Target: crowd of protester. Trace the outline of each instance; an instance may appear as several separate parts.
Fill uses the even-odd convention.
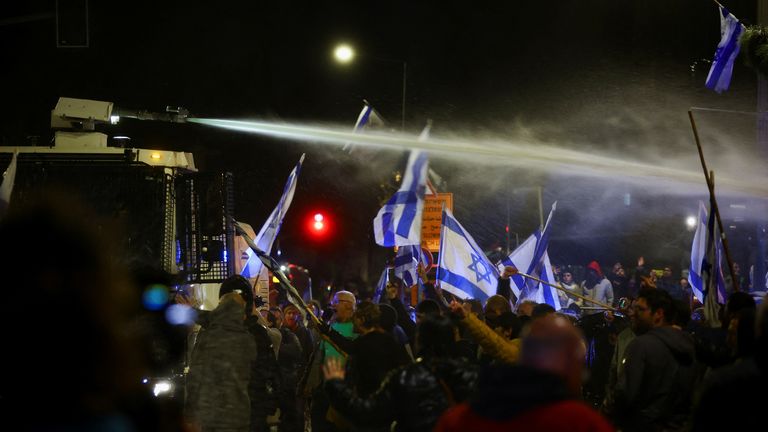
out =
[[[345,290],[336,291],[327,305],[285,300],[270,305],[255,297],[251,282],[237,275],[221,283],[218,305],[211,311],[198,311],[193,324],[180,327],[188,343],[182,388],[172,403],[149,396],[141,378],[152,375],[158,347],[144,347],[146,321],[139,310],[141,289],[149,281],[123,274],[110,258],[109,249],[84,223],[89,217],[42,206],[4,219],[0,224],[0,265],[10,288],[5,294],[6,355],[1,357],[0,413],[19,430],[306,431],[469,431],[544,430],[623,431],[756,430],[761,427],[768,372],[768,304],[757,305],[751,294],[734,290],[715,316],[702,313],[684,278],[676,278],[668,267],[658,277],[641,258],[630,273],[620,263],[606,269],[594,261],[581,268],[562,266],[556,269],[562,309],[515,298],[509,282],[514,269],[506,268],[498,280],[498,292],[483,302],[457,298],[443,291],[423,268],[419,272],[424,286],[417,291],[392,278],[376,303]],[[26,240],[31,231],[41,231],[63,256],[42,266],[30,259],[39,246]],[[194,298],[178,295],[177,303],[194,306]]]

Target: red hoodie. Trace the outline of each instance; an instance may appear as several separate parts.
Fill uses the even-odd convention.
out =
[[[615,429],[599,414],[582,402],[573,400],[564,400],[541,406],[507,420],[492,420],[475,414],[466,402],[455,406],[444,413],[434,430],[436,432],[454,432],[477,431],[491,432],[522,431],[535,431],[539,432],[554,431],[589,432],[609,432]]]

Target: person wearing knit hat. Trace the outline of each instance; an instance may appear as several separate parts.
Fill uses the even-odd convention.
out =
[[[610,305],[612,305],[614,300],[613,289],[612,285],[604,275],[598,262],[593,259],[586,267],[586,273],[585,280],[582,284],[582,288],[585,296],[596,301]],[[590,305],[586,301],[584,306],[594,306],[594,304]]]

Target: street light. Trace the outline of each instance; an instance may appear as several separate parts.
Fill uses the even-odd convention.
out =
[[[342,64],[346,64],[350,63],[353,59],[355,54],[351,46],[344,44],[340,44],[335,48],[333,53],[334,57],[338,62]]]
[[[697,222],[697,221],[696,217],[692,216],[688,216],[685,221],[687,226],[689,230],[691,230],[696,226]]]
[[[391,59],[372,56],[365,56],[381,61],[402,64],[402,92],[401,115],[401,130],[404,130],[406,107],[407,72],[407,62],[400,60]],[[347,64],[351,63],[355,56],[355,51],[349,44],[340,44],[335,47],[333,53],[334,59],[341,64]]]

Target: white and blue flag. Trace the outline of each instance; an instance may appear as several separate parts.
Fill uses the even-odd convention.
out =
[[[732,75],[734,61],[739,52],[739,37],[744,32],[744,27],[726,8],[719,6],[721,29],[721,39],[716,50],[713,62],[707,77],[705,84],[707,88],[712,89],[719,93],[729,88]]]
[[[413,149],[409,157],[404,177],[400,188],[386,203],[379,211],[373,222],[374,233],[377,244],[387,247],[413,245],[421,245],[421,237],[422,217],[427,179],[428,165],[427,153]]]
[[[418,265],[427,263],[429,260],[424,255],[424,250],[418,245],[411,245],[398,248],[394,263],[394,275],[404,281],[405,286],[410,287],[418,283]]]
[[[436,278],[440,281],[440,288],[463,299],[471,298],[483,301],[496,293],[499,274],[497,269],[489,260],[473,239],[459,223],[448,209],[444,209],[442,215],[442,223],[438,265]]]
[[[691,252],[691,264],[689,270],[688,280],[694,295],[703,305],[704,302],[704,294],[706,290],[704,283],[704,271],[706,267],[708,232],[707,224],[708,220],[706,207],[704,206],[703,202],[699,202],[699,208],[697,220],[697,227],[694,235]]]
[[[548,229],[551,219],[556,208],[556,201],[552,207],[543,230],[537,230],[507,257],[501,260],[499,267],[512,266],[529,275],[533,276],[550,283],[556,284],[547,251],[549,234]],[[511,277],[511,288],[519,302],[527,300],[548,304],[557,310],[561,309],[557,289],[517,274]]]
[[[364,106],[359,115],[354,126],[353,133],[361,133],[366,129],[370,127],[380,127],[384,125],[384,121],[378,113],[368,102],[364,100]],[[351,153],[353,149],[353,143],[346,143],[342,149]]]
[[[385,267],[377,283],[373,298],[373,303],[379,303],[382,295],[384,294],[389,278],[389,273],[390,267]]]
[[[305,155],[303,153],[301,158],[290,174],[284,188],[283,193],[277,205],[255,238],[254,241],[258,248],[268,254],[270,254],[274,242],[280,230],[281,225],[286,214],[292,202],[297,183],[298,178]],[[248,255],[248,259],[242,270],[241,275],[247,278],[257,278],[262,269],[263,264],[253,251],[249,249],[245,251]]]
[[[715,236],[714,217],[709,215],[703,202],[699,202],[698,222],[692,245],[690,266],[688,280],[694,295],[703,305],[708,294],[707,280],[713,278],[712,282],[717,294],[716,299],[718,304],[725,304],[727,298],[725,279],[723,271],[724,256],[722,240],[719,236]],[[710,253],[714,246],[714,259],[710,259]]]

